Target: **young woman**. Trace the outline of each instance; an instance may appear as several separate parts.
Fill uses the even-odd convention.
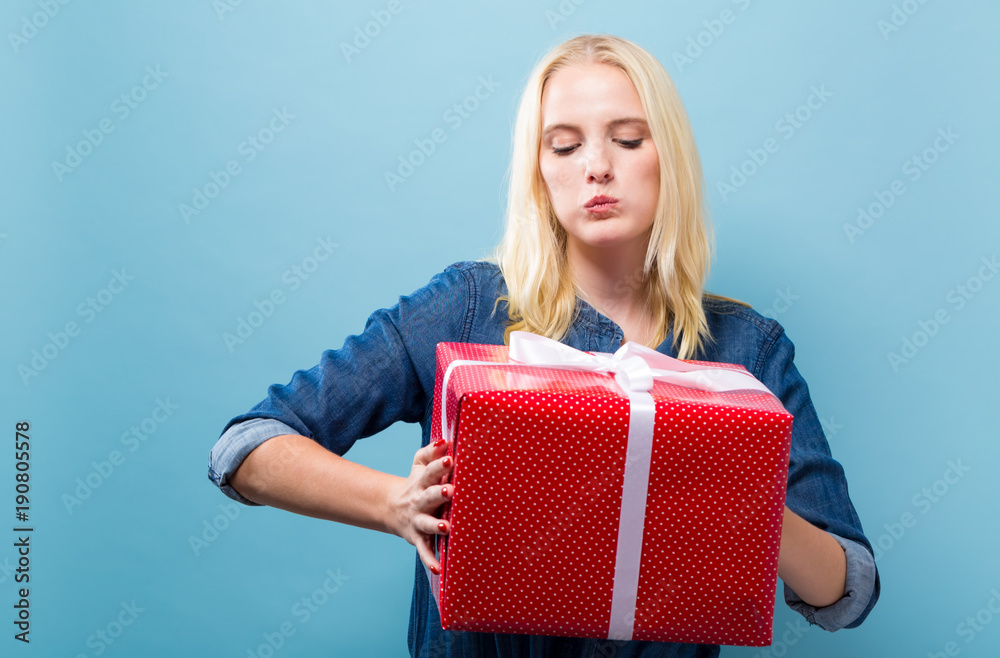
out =
[[[446,480],[454,464],[442,445],[429,444],[437,342],[504,344],[513,329],[543,334],[582,350],[612,352],[629,340],[681,358],[741,364],[765,384],[794,416],[789,476],[779,558],[785,601],[812,623],[831,631],[861,624],[878,599],[879,583],[872,551],[850,499],[842,467],[832,457],[805,384],[793,363],[794,348],[780,325],[739,302],[703,292],[712,253],[703,199],[701,166],[686,113],[666,71],[648,52],[628,41],[605,35],[583,35],[559,45],[538,63],[524,91],[515,126],[505,234],[494,261],[456,262],[392,308],[375,311],[361,335],[349,337],[341,349],[324,351],[317,367],[295,373],[288,385],[269,387],[267,399],[229,422],[210,456],[209,478],[233,499],[399,535],[418,548],[408,645],[413,656],[618,656],[717,656],[720,647],[444,631],[422,567],[440,570],[430,546],[430,536],[449,532],[449,526],[436,515],[453,494]],[[357,439],[375,434],[398,420],[422,423],[423,441],[407,479],[375,471],[342,458]]]

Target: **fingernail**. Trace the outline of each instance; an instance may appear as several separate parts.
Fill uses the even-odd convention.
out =
[[[438,529],[444,534],[447,530],[447,524],[443,521],[442,521],[438,523]]]
[[[448,468],[452,465],[452,460],[450,456],[447,456],[442,459],[442,463],[443,467]]]
[[[433,443],[433,447],[435,448],[439,448],[445,445],[446,441],[443,439],[439,439]]]
[[[450,492],[447,486],[444,486],[441,491],[443,497],[447,498],[450,496]]]
[[[431,565],[429,568],[433,574],[438,575],[439,571],[438,567]]]

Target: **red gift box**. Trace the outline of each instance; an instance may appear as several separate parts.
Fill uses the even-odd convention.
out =
[[[779,545],[793,420],[777,398],[741,366],[674,359],[630,342],[615,355],[581,352],[546,338],[513,331],[510,346],[439,343],[431,441],[444,437],[455,460],[452,501],[444,510],[452,531],[437,538],[436,551],[443,567],[440,577],[426,570],[444,629],[486,632],[756,646],[771,644]]]

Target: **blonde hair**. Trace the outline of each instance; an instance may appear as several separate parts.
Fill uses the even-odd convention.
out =
[[[494,255],[509,291],[497,301],[506,301],[510,322],[505,331],[505,344],[513,330],[525,330],[560,340],[573,322],[577,296],[565,256],[566,234],[556,217],[538,164],[542,124],[541,101],[545,83],[557,70],[578,64],[599,63],[616,66],[624,72],[637,90],[658,156],[660,176],[659,196],[645,261],[638,283],[645,288],[645,303],[658,322],[653,348],[665,340],[672,319],[674,323],[673,346],[681,358],[692,358],[711,336],[701,302],[714,246],[703,197],[701,165],[689,121],[673,82],[660,62],[648,52],[630,41],[610,35],[582,35],[560,44],[541,59],[530,74],[519,105],[513,134],[505,233]]]

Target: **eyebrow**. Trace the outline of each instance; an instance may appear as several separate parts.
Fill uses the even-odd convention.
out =
[[[645,126],[647,124],[646,120],[640,117],[623,117],[612,120],[607,125],[612,128],[625,124],[641,124]],[[550,125],[544,129],[541,136],[543,140],[551,133],[557,130],[563,129],[570,130],[579,131],[579,126],[573,124],[561,123]]]

